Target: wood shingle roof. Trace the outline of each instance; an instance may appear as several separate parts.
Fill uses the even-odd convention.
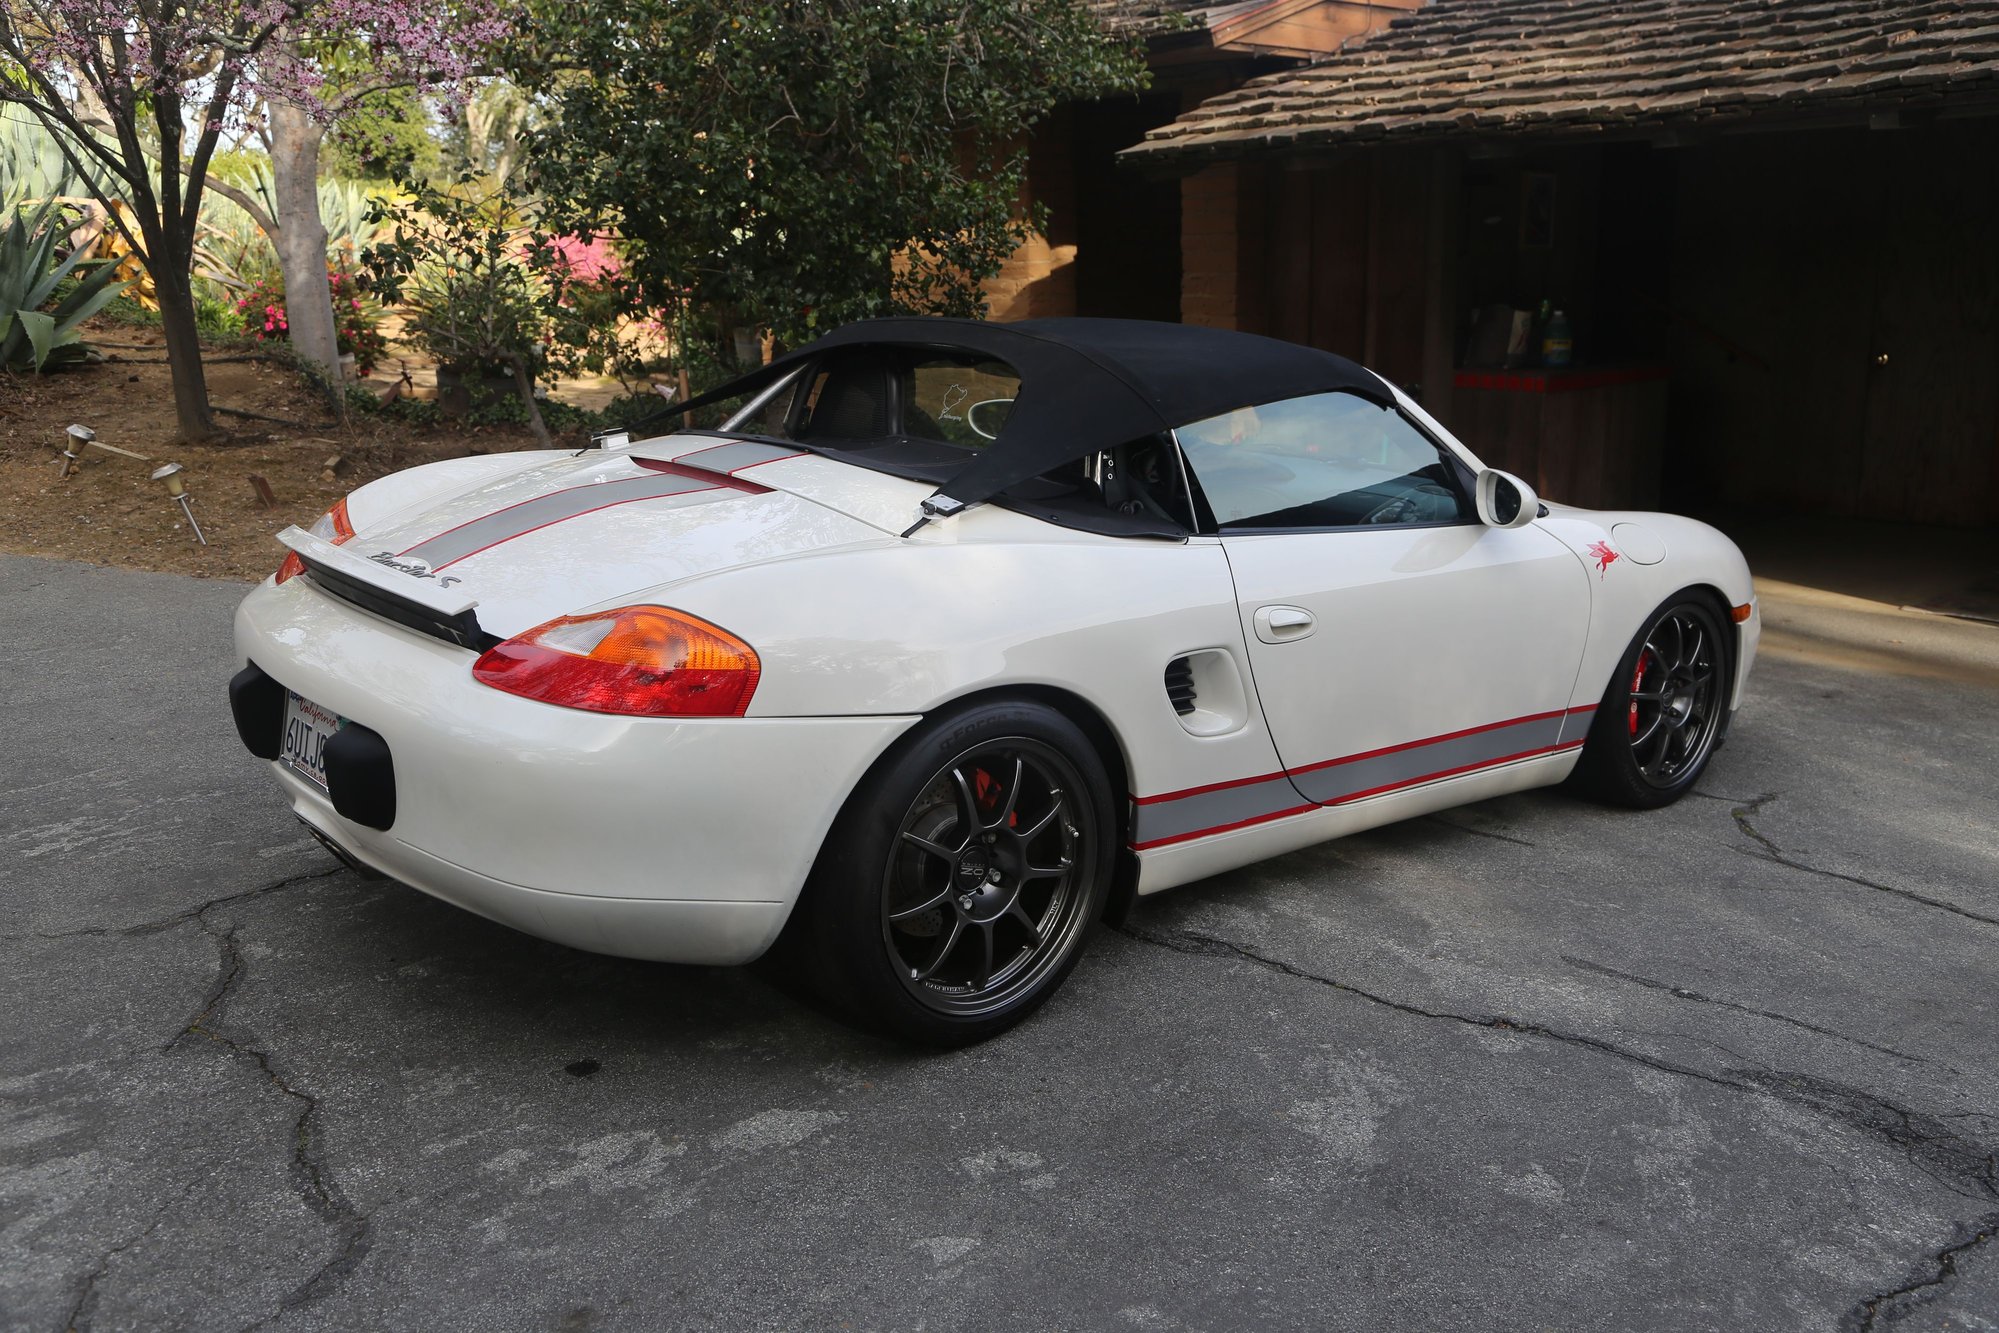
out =
[[[1125,152],[1128,159],[1179,166],[1207,159],[1365,143],[1511,134],[1580,135],[1722,122],[1774,111],[1835,114],[1906,106],[1973,105],[1999,112],[1999,0],[1437,0],[1321,63],[1257,79],[1201,104]]]

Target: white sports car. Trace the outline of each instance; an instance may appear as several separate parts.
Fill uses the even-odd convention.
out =
[[[720,428],[427,464],[360,487],[312,527],[285,530],[286,561],[238,610],[232,704],[242,741],[271,767],[299,816],[343,858],[528,933],[601,953],[701,964],[743,964],[769,952],[848,1015],[922,1042],[961,1043],[1003,1030],[1047,998],[1075,963],[1094,924],[1144,895],[1361,829],[1568,778],[1601,800],[1663,806],[1693,785],[1727,728],[1758,642],[1758,612],[1745,559],[1724,535],[1683,517],[1545,507],[1521,480],[1489,469],[1393,385],[1338,356],[1236,332],[1125,321],[892,319],[848,326],[691,405],[739,404]]]

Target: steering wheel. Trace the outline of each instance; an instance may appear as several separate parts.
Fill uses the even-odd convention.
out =
[[[963,418],[967,425],[978,435],[988,440],[996,438],[1016,400],[1011,398],[994,398],[975,403],[966,409]],[[991,429],[987,429],[981,422],[982,415],[990,418]]]
[[[1401,495],[1391,498],[1370,511],[1360,520],[1362,524],[1404,524],[1431,521],[1428,516],[1433,506],[1418,503],[1417,496],[1455,500],[1453,493],[1441,486],[1427,482],[1418,485]]]

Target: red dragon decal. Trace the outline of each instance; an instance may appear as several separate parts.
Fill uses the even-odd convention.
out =
[[[1607,541],[1599,540],[1589,544],[1588,553],[1596,559],[1600,581],[1611,564],[1620,558],[1619,554]]]

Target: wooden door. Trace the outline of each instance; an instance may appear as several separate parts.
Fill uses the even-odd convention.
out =
[[[1952,526],[1999,522],[1999,245],[1994,244],[1994,219],[1999,217],[1999,138],[1989,126],[1954,124],[1918,131],[1882,132],[1869,137],[1880,224],[1873,241],[1874,288],[1866,365],[1856,370],[1867,382],[1857,511],[1863,516]]]

